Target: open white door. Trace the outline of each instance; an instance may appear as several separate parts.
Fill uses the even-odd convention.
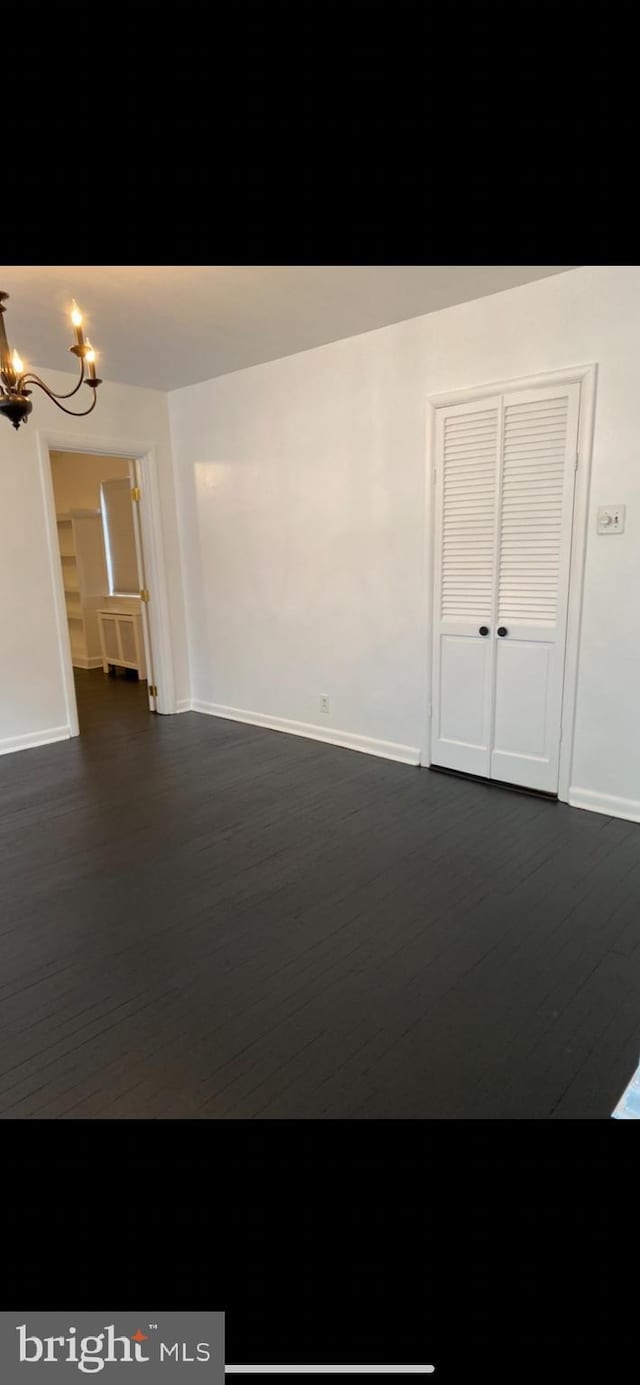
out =
[[[144,557],[144,551],[140,518],[140,498],[141,492],[137,474],[137,465],[133,461],[130,468],[131,490],[131,502],[141,602],[141,613],[147,675],[147,686],[149,709],[155,712],[157,708],[157,690],[150,630],[148,607],[151,595],[147,584]]]
[[[437,410],[434,664],[432,703],[432,764],[548,792],[557,793],[580,385],[573,383],[505,394]]]

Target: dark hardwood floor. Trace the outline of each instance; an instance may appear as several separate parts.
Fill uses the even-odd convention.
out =
[[[640,826],[286,735],[193,714],[165,718],[148,713],[144,686],[97,672],[77,674],[81,736],[0,759],[1,1048],[0,1113],[4,1118],[247,1117],[608,1118],[640,1058]]]

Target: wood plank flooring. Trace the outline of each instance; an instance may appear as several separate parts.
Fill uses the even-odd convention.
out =
[[[640,1059],[640,826],[262,729],[192,714],[161,718],[147,712],[144,686],[95,671],[76,674],[82,735],[76,739],[0,759],[0,1115],[4,1118],[607,1118]]]

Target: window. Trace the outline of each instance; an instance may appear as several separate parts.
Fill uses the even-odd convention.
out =
[[[140,589],[131,496],[131,485],[128,477],[102,481],[100,488],[102,521],[110,596],[138,596]]]

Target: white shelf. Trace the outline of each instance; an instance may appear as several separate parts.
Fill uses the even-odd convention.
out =
[[[57,513],[58,539],[73,666],[87,668],[99,666],[102,661],[96,607],[103,604],[108,588],[108,583],[100,509],[72,509],[67,513]]]

